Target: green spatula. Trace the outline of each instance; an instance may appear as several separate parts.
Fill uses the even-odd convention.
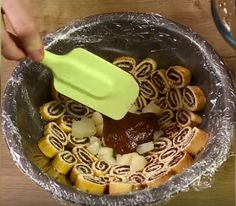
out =
[[[139,91],[139,87],[136,81],[131,75],[110,63],[99,57],[81,48],[73,50],[65,55],[56,55],[45,50],[45,55],[41,63],[49,67],[53,71],[55,89],[59,92],[109,117],[116,120],[123,118],[128,111],[132,104],[138,96]]]

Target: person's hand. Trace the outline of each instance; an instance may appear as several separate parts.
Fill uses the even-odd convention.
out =
[[[43,44],[39,33],[31,17],[25,9],[25,5],[22,5],[22,0],[4,0],[2,3],[2,23],[3,27],[2,32],[2,55],[6,58],[10,60],[20,60],[28,56],[35,61],[39,62],[42,60],[44,51]],[[10,29],[15,33],[14,35],[8,32],[10,30],[7,27],[6,19],[9,21],[8,24],[10,23]]]

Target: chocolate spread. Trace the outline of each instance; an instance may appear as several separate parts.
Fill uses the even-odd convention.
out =
[[[158,130],[158,119],[155,114],[151,113],[136,114],[132,113],[127,113],[123,119],[119,120],[114,120],[108,117],[104,116],[103,121],[104,119],[103,138],[104,136],[105,145],[114,149],[115,152],[119,154],[124,154],[129,153],[135,151],[136,147],[140,144],[148,142],[153,140],[153,135],[154,131]]]

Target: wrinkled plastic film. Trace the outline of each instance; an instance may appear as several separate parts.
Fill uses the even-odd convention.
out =
[[[80,21],[75,21],[53,33],[47,35],[44,40],[47,49],[58,54],[64,54],[78,47],[82,47],[110,61],[116,57],[128,55],[140,60],[146,57],[151,57],[156,60],[159,68],[167,68],[172,65],[182,65],[190,69],[193,77],[193,84],[197,85],[202,88],[207,98],[207,106],[202,113],[203,121],[200,127],[209,133],[210,139],[207,146],[199,155],[193,166],[182,173],[175,176],[164,185],[159,187],[146,189],[119,196],[97,196],[82,192],[55,180],[40,169],[34,158],[38,140],[43,134],[43,127],[45,123],[40,117],[38,110],[41,105],[50,100],[50,84],[52,75],[46,68],[39,64],[26,60],[18,64],[7,84],[3,99],[2,123],[4,137],[14,161],[19,168],[36,183],[45,190],[49,192],[58,200],[63,203],[78,203],[82,205],[123,205],[150,205],[168,201],[171,197],[179,192],[186,192],[191,188],[199,190],[212,186],[211,180],[218,169],[228,158],[233,139],[235,120],[235,85],[223,62],[209,45],[196,34],[189,29],[154,14],[126,13],[116,13],[95,16],[86,18]]]

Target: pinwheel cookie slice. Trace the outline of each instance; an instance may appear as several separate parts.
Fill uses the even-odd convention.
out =
[[[73,100],[68,100],[66,103],[66,113],[78,119],[80,119],[80,118],[88,116],[90,111],[88,107]]]
[[[62,151],[64,151],[64,147],[63,145],[55,135],[49,134],[44,137],[40,138],[39,143],[38,141],[38,146],[40,150],[46,157],[51,158],[55,156],[57,154]]]
[[[173,157],[168,163],[167,167],[171,169],[174,173],[180,173],[184,171],[186,169],[190,167],[193,163],[193,158],[188,153],[184,151],[181,151]]]
[[[183,105],[186,110],[193,111],[199,111],[203,109],[204,109],[206,102],[206,98],[202,90],[197,86],[187,86],[187,87],[183,89]]]
[[[156,61],[151,58],[146,58],[140,62],[135,68],[134,72],[134,76],[139,80],[140,79],[148,79],[150,78],[152,73],[156,70],[157,66],[157,65]]]
[[[171,170],[167,169],[163,169],[156,173],[146,179],[146,183],[148,187],[154,187],[159,186],[165,184],[172,176],[173,178],[174,173]]]
[[[81,175],[91,175],[91,176],[93,175],[93,171],[91,167],[87,164],[81,163],[77,163],[76,166],[75,164],[71,170],[70,175],[70,179],[73,184],[75,183],[78,176]]]
[[[77,161],[74,155],[69,151],[65,151],[58,153],[54,158],[52,162],[53,167],[61,174],[66,175],[69,171],[77,162]]]
[[[166,72],[167,79],[169,83],[170,86],[177,88],[182,88],[190,84],[191,80],[191,73],[187,68],[180,66],[172,66],[168,68]]]
[[[88,145],[89,141],[90,141],[89,137],[85,137],[79,138],[72,135],[72,133],[69,133],[67,137],[68,141],[68,142],[66,146],[66,148],[70,149],[70,150],[77,146],[83,147],[87,145]]]
[[[49,122],[49,123],[45,125],[44,130],[44,135],[51,134],[52,134],[57,137],[60,142],[65,146],[67,143],[67,134],[54,122]]]
[[[129,176],[128,177],[128,182],[131,183],[134,189],[143,189],[141,188],[145,187],[146,176],[141,172],[139,171],[134,173]]]
[[[127,56],[123,56],[121,57],[116,58],[113,60],[113,64],[127,72],[132,73],[133,73],[136,65],[136,60],[134,58]]]
[[[157,89],[160,94],[166,94],[167,91],[169,87],[168,81],[166,75],[166,71],[163,69],[159,69],[161,70],[155,70],[151,75],[151,79],[153,83]]]
[[[64,106],[61,101],[54,100],[44,104],[40,107],[40,112],[42,119],[46,120],[47,121],[52,121],[59,118],[61,116],[66,112],[66,110]]]
[[[176,113],[176,122],[183,127],[191,126],[189,127],[198,126],[202,121],[202,120],[201,116],[196,113],[189,111],[185,110],[181,110]]]
[[[55,121],[62,130],[66,133],[70,133],[72,130],[72,124],[73,120],[78,121],[78,119],[71,115],[65,114],[64,114]]]
[[[182,98],[183,99],[181,94],[181,90],[176,88],[171,88],[169,89],[168,90],[166,96],[167,104],[169,108],[175,111],[176,111],[182,108],[183,106],[183,102]]]
[[[76,188],[88,193],[93,194],[101,195],[104,194],[105,189],[107,184],[104,180],[99,177],[87,175],[78,175],[75,185]]]

